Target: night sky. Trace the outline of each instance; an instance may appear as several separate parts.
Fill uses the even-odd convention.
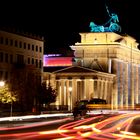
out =
[[[20,0],[15,2],[10,0],[8,1],[5,0],[0,7],[0,26],[8,27],[17,29],[23,31],[30,32],[42,36],[44,36],[45,40],[45,53],[56,52],[60,52],[64,50],[70,50],[69,46],[79,41],[80,41],[79,32],[89,32],[90,30],[89,25],[90,21],[94,21],[96,24],[101,25],[108,21],[109,17],[106,10],[105,3],[108,7],[111,14],[113,12],[118,15],[119,19],[119,25],[121,26],[123,35],[125,33],[135,38],[140,44],[140,20],[140,11],[139,0],[80,0],[76,0],[74,1],[70,0],[57,1],[59,0],[52,1],[54,0],[32,0],[32,2],[24,0],[24,1]]]

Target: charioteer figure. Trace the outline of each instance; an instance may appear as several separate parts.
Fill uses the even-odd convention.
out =
[[[119,24],[117,23],[119,23],[119,19],[117,14],[113,13],[110,14],[110,13],[107,6],[106,5],[106,9],[108,14],[110,18],[105,24],[101,25],[97,25],[93,22],[90,22],[89,28],[90,26],[91,30],[89,31],[94,32],[121,32],[121,28]],[[108,25],[110,26],[105,26]]]

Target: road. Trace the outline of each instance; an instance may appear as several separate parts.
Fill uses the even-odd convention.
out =
[[[20,125],[13,123],[9,124],[9,126],[5,127],[0,127],[0,140],[78,140],[76,139],[83,140],[135,140],[140,140],[140,113],[134,112],[125,113],[105,114],[99,114],[89,115],[89,116],[79,120],[74,120],[72,117],[68,116],[62,117],[58,117],[51,119],[42,118],[42,119],[30,122],[31,123],[24,123]],[[13,125],[12,128],[10,125]]]

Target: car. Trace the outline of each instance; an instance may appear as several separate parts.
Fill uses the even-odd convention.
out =
[[[111,107],[109,106],[111,105],[107,104],[107,101],[103,99],[97,98],[92,98],[91,101],[90,99],[86,105],[87,109],[91,110],[94,109],[107,109]]]
[[[73,109],[73,113],[74,119],[80,119],[82,117],[86,116],[87,110],[86,106],[88,102],[88,100],[81,100],[77,102],[76,103]]]
[[[129,126],[128,131],[129,132],[135,133],[135,134],[140,136],[140,117],[135,117],[137,118],[134,118]]]

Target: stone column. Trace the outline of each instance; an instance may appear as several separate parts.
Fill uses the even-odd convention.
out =
[[[69,94],[68,99],[69,97],[68,101],[69,99],[69,111],[73,110],[72,109],[72,100],[73,96],[72,98],[73,94],[73,85],[72,80],[69,80]]]
[[[99,78],[97,81],[97,93],[96,91],[97,98],[100,98],[100,85],[101,83]]]
[[[61,105],[64,105],[64,79],[61,79]]]
[[[66,105],[69,105],[69,97],[68,99],[69,95],[69,80],[67,78],[66,83]]]
[[[112,86],[111,81],[108,81],[108,86],[106,87],[108,87],[107,91],[108,89],[107,101],[110,105],[111,103],[112,109],[113,107],[113,100],[114,96],[113,96],[111,88],[112,88]]]
[[[139,86],[138,82],[139,84],[138,76],[139,78],[138,69],[138,65],[136,65],[136,71],[135,78],[136,76],[135,84],[136,82],[135,89],[135,102],[137,105],[139,100],[138,97],[138,92],[139,88],[138,90]]]
[[[67,93],[66,84],[66,80],[64,80],[64,104],[66,107],[67,103]]]
[[[56,83],[55,82],[55,75],[54,74],[50,74],[50,83],[53,88],[55,88]]]
[[[87,83],[87,79],[84,79],[84,99],[88,98],[87,97],[87,87],[86,89]]]
[[[80,89],[80,100],[84,99],[84,81],[82,80],[81,79],[79,87]]]
[[[85,92],[86,98],[84,98],[89,100],[90,98],[90,89],[91,91],[90,86],[90,82],[88,78],[86,79],[85,80]]]
[[[72,79],[72,109],[77,100],[77,83],[76,79]]]
[[[112,84],[112,88],[113,98],[113,103],[114,105],[113,104],[114,109],[118,109],[118,92],[117,81],[117,77]]]
[[[118,63],[120,64],[120,72],[119,77],[120,75],[120,107],[123,108],[123,75],[124,77],[123,72],[123,62]]]
[[[107,96],[108,92],[107,94],[108,89],[107,91],[108,87],[108,82],[109,81],[105,80],[105,84],[104,93],[103,99],[107,100]]]
[[[66,83],[66,95],[67,97],[66,101],[67,99],[68,111],[71,111],[71,95],[70,86],[71,88],[70,84],[70,80],[67,80]]]
[[[93,92],[94,98],[97,98],[97,80],[94,80],[94,94]]]
[[[80,88],[80,81],[78,79],[77,84],[77,100],[80,100],[80,93],[81,95]]]
[[[134,108],[134,98],[135,100],[134,95],[134,74],[135,76],[134,71],[134,65],[131,64],[131,107]]]
[[[101,83],[100,92],[100,99],[103,99],[104,91],[104,80],[101,80],[100,83]]]
[[[94,97],[94,84],[93,79],[90,79],[89,84],[89,98],[87,99],[90,99]]]
[[[58,104],[57,109],[60,109],[61,101],[61,84],[59,80],[58,79],[56,87],[57,89],[58,94],[57,99],[56,99]]]
[[[124,92],[125,96],[123,97],[125,97],[124,101],[125,99],[125,108],[128,108],[128,63],[126,63],[125,66],[125,71],[124,74],[125,74],[124,78],[125,76],[124,80],[125,78],[124,85],[124,90],[125,94]]]

